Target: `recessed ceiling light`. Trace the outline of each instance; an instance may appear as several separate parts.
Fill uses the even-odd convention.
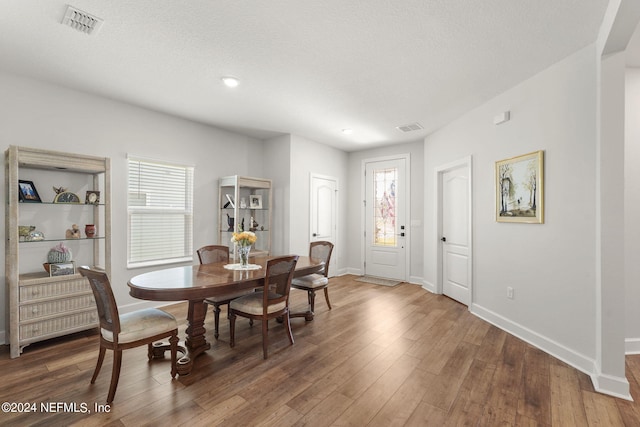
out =
[[[228,76],[224,76],[226,77],[222,77],[221,79],[226,86],[232,88],[236,87],[239,85],[239,81],[236,77]]]
[[[354,133],[353,129],[349,128],[344,128],[346,129],[342,129],[342,133],[349,135]]]

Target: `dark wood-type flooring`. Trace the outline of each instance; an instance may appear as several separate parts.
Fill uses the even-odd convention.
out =
[[[445,297],[431,294],[415,285],[405,284],[389,287],[356,282],[353,275],[331,279],[330,292],[333,310],[328,310],[322,295],[318,296],[316,318],[310,323],[301,318],[291,320],[296,344],[290,347],[281,324],[270,322],[269,360],[262,359],[260,324],[250,327],[246,319],[238,319],[236,348],[229,348],[226,310],[222,312],[220,340],[213,339],[213,316],[209,313],[206,320],[207,336],[213,348],[198,358],[193,374],[171,381],[168,358],[147,363],[146,347],[125,351],[118,391],[108,413],[95,413],[95,404],[104,404],[109,386],[112,356],[109,351],[96,385],[89,385],[98,352],[97,331],[83,333],[28,346],[20,358],[10,360],[7,346],[0,349],[0,402],[36,403],[36,413],[0,413],[0,425],[152,426],[343,426],[432,426],[453,425],[508,426],[640,426],[640,404],[596,393],[588,376],[469,313],[467,308]],[[627,367],[633,398],[640,399],[640,356],[628,356]],[[181,320],[181,334],[184,338],[186,302],[166,308]],[[292,290],[292,309],[304,309],[306,296],[303,292]],[[40,403],[51,402],[63,412],[42,414]],[[68,412],[56,403],[77,404],[79,412]],[[83,403],[90,412],[83,413]]]

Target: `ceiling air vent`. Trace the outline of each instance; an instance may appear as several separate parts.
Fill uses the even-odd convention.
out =
[[[73,7],[69,5],[61,24],[67,25],[77,30],[87,34],[92,34],[97,32],[102,24],[103,20]]]
[[[423,126],[418,123],[412,123],[410,124],[404,125],[396,127],[399,131],[404,132],[409,132],[424,129]]]

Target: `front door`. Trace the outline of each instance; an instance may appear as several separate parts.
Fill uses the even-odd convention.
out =
[[[471,300],[470,292],[471,274],[470,243],[470,223],[469,172],[468,165],[464,164],[442,172],[441,177],[441,187],[442,205],[441,209],[442,227],[442,286],[443,294],[468,306]]]
[[[406,241],[408,229],[405,225],[405,204],[407,192],[406,167],[406,158],[395,159],[367,162],[365,166],[365,183],[365,274],[378,277],[402,280],[406,280]]]

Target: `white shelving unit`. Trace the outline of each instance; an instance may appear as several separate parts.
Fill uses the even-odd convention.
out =
[[[254,232],[257,236],[257,240],[249,256],[269,255],[271,248],[271,218],[272,196],[272,180],[234,175],[220,178],[219,183],[219,244],[229,246],[231,255],[235,260],[234,246],[231,242],[232,232],[240,230],[244,220],[244,230]]]
[[[26,346],[32,343],[96,327],[98,321],[95,303],[88,281],[78,273],[52,277],[44,270],[43,263],[47,262],[47,253],[52,247],[62,242],[72,250],[75,266],[88,265],[104,269],[110,276],[111,264],[110,159],[46,150],[11,146],[5,151],[6,211],[6,267],[5,265],[10,352],[12,358],[18,357]],[[41,198],[41,202],[22,202],[19,196],[19,180],[32,181]],[[52,189],[56,186],[63,186],[80,197],[80,203],[53,203],[55,195]],[[45,236],[42,240],[28,241],[18,235],[19,225],[32,225]],[[100,191],[100,202],[95,204],[85,204],[85,191]],[[75,222],[80,228],[81,238],[67,238],[66,232]],[[98,233],[92,238],[87,238],[84,231],[85,224],[95,224]]]

